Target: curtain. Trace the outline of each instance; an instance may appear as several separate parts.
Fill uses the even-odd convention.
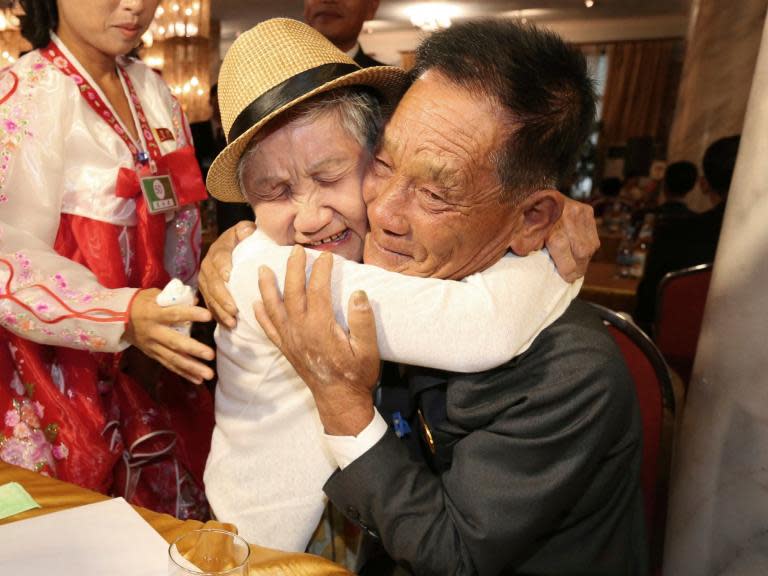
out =
[[[665,39],[661,40],[623,42],[603,45],[608,59],[608,72],[602,110],[601,148],[625,144],[628,139],[636,137],[650,137],[657,142],[665,142],[669,131],[681,69],[682,39]]]

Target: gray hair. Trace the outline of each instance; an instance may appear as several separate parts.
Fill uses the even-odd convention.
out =
[[[304,101],[279,116],[272,123],[277,120],[281,126],[294,123],[310,124],[326,114],[336,114],[344,130],[364,149],[372,153],[377,141],[387,111],[376,95],[369,89],[354,86],[335,89]],[[250,157],[258,148],[268,131],[262,128],[253,138],[239,159],[237,167],[237,182],[243,196],[247,199],[243,182],[244,171]]]

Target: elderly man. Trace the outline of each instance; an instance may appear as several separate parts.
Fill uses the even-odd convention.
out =
[[[362,49],[358,41],[359,36],[364,22],[374,18],[379,5],[379,0],[304,0],[304,16],[305,22],[320,32],[338,48],[352,57],[359,66],[363,67],[382,66],[382,63],[367,55]]]
[[[283,303],[268,269],[259,270],[263,302],[256,305],[257,318],[311,390],[339,469],[324,488],[340,511],[380,538],[390,557],[415,574],[643,574],[646,565],[640,490],[640,420],[630,377],[610,336],[589,308],[576,300],[559,320],[542,332],[525,354],[493,370],[467,376],[410,367],[386,371],[380,391],[382,414],[374,407],[373,394],[380,372],[372,313],[364,293],[351,297],[348,335],[334,321],[328,290],[332,261],[329,255],[317,259],[306,290],[302,251],[297,251],[288,269]],[[583,57],[552,34],[506,21],[463,24],[431,36],[418,49],[415,79],[389,123],[364,188],[371,230],[365,242],[365,261],[411,275],[459,278],[490,267],[511,248],[520,254],[541,247],[563,207],[555,185],[569,172],[593,118],[594,98]],[[415,429],[409,444],[404,427],[387,428],[393,407]]]

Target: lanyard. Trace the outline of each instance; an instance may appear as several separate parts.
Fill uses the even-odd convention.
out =
[[[91,84],[77,69],[55,42],[51,41],[47,47],[41,50],[42,55],[63,73],[69,77],[78,85],[81,95],[92,109],[104,120],[123,141],[128,148],[134,160],[137,172],[149,163],[152,173],[157,173],[157,161],[162,155],[159,147],[148,124],[143,108],[128,74],[118,66],[118,72],[125,85],[139,121],[140,139],[142,135],[148,152],[140,150],[120,124],[99,93]]]

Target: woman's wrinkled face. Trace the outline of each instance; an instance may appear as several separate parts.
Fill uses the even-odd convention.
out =
[[[81,49],[94,49],[104,54],[116,57],[128,53],[139,44],[141,37],[152,22],[159,0],[148,1],[140,0],[56,0],[59,16],[59,24],[56,31],[59,36],[66,37],[70,42],[76,41]]]
[[[311,249],[331,251],[353,261],[361,261],[367,225],[366,211],[361,192],[362,181],[369,154],[342,126],[336,113],[328,112],[311,121],[297,120],[277,128],[262,139],[254,150],[248,153],[242,173],[242,184],[246,197],[254,209],[258,227],[277,243],[283,245],[300,244]]]

